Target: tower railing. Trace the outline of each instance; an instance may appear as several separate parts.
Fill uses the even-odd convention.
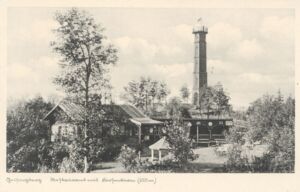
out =
[[[193,33],[203,32],[207,33],[208,32],[208,28],[204,26],[199,27],[201,26],[197,26],[193,28]]]

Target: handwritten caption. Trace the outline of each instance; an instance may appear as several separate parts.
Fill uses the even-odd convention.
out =
[[[143,177],[131,178],[124,178],[104,177],[103,178],[93,177],[72,178],[68,177],[50,177],[48,181],[55,183],[72,183],[76,182],[81,183],[85,182],[86,183],[92,183],[90,182],[97,183],[108,183],[112,184],[123,183],[135,183],[140,184],[149,183],[156,184],[157,180],[154,176],[154,178]],[[30,183],[34,183],[41,184],[43,183],[43,179],[37,178],[18,178],[6,177],[6,182],[10,184],[23,183],[29,184]]]

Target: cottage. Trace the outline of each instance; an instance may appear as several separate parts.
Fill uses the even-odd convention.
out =
[[[163,123],[160,121],[154,120],[144,115],[141,111],[134,107],[130,105],[116,105],[113,104],[109,105],[102,105],[99,114],[103,115],[103,120],[99,128],[99,132],[102,136],[109,135],[121,135],[129,137],[136,137],[139,143],[142,143],[142,141],[153,141],[159,139],[159,129]],[[62,100],[45,116],[44,120],[48,121],[50,126],[49,133],[51,136],[51,141],[65,141],[79,137],[82,133],[82,128],[81,126],[84,121],[84,108],[66,100]]]

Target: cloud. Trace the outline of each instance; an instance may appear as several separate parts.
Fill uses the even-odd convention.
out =
[[[294,36],[294,28],[295,22],[293,17],[289,16],[283,17],[274,16],[270,16],[264,18],[261,23],[260,30],[261,35],[266,39],[271,41],[275,41],[278,43],[289,43],[293,42]]]
[[[241,30],[241,29],[235,26],[228,23],[223,22],[219,22],[209,27],[208,31],[207,40],[208,45],[210,50],[214,53],[215,52],[225,51],[235,46],[240,42],[243,37]],[[218,54],[213,54],[216,55]]]
[[[261,84],[262,83],[268,83],[272,82],[272,78],[271,80],[270,76],[263,75],[259,73],[244,73],[240,75],[237,78],[241,80],[242,82],[257,83]]]
[[[58,23],[52,19],[44,20],[40,20],[36,19],[32,21],[29,26],[24,27],[20,26],[19,30],[14,30],[14,33],[10,35],[12,35],[17,41],[23,41],[28,42],[32,41],[42,43],[49,42],[50,38],[52,41],[54,38],[54,32],[53,34],[52,30],[58,27]]]
[[[193,25],[192,27],[192,25],[182,24],[178,24],[180,25],[176,25],[172,30],[176,36],[176,39],[180,41],[182,41],[186,43],[190,43],[189,44],[193,43],[193,38],[194,38],[192,34]]]
[[[26,63],[12,63],[7,66],[7,74],[8,82],[7,80],[8,90],[8,96],[11,97],[25,97],[23,96],[30,97],[34,96],[37,94],[47,97],[53,93],[58,93],[52,83],[52,80],[59,70],[59,68],[57,64],[57,60],[49,57],[41,57],[37,59],[33,59]]]
[[[234,50],[231,49],[229,55],[230,53],[232,57],[237,57],[243,59],[251,60],[255,60],[256,58],[257,57],[262,55],[264,51],[263,47],[259,44],[259,43],[256,39],[246,40],[248,39],[244,40],[239,43],[238,44]]]
[[[207,14],[208,36],[207,34],[208,84],[213,85],[220,81],[229,93],[235,106],[246,105],[266,92],[276,92],[279,88],[286,94],[294,94],[294,19],[293,12],[288,10],[240,10],[228,11],[204,9],[203,14]],[[149,76],[155,79],[166,81],[172,91],[175,96],[183,83],[187,83],[192,88],[194,48],[191,20],[192,15],[199,15],[199,10],[186,9],[183,13],[176,9],[172,9],[160,11],[147,9],[124,9],[120,10],[108,9],[99,10],[95,9],[93,13],[96,20],[105,24],[107,36],[112,38],[110,42],[118,48],[119,63],[110,71],[111,82],[114,87],[114,96],[118,97],[127,83],[142,76]],[[49,43],[54,36],[51,30],[57,26],[52,18],[54,9],[47,12],[44,8],[34,13],[37,9],[26,8],[23,12],[21,7],[10,13],[8,24],[8,89],[10,96],[41,93],[44,95],[56,92],[51,79],[58,71],[56,55],[52,55]],[[179,19],[171,19],[175,14]]]
[[[123,64],[133,63],[137,64],[158,63],[167,64],[171,64],[179,60],[184,57],[185,51],[178,46],[173,46],[168,44],[160,43],[158,44],[147,40],[142,38],[134,37],[123,36],[112,40],[113,44],[118,48],[120,56],[120,62]]]

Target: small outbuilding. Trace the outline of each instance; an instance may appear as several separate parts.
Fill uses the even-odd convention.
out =
[[[167,140],[166,141],[166,137],[163,137],[155,143],[149,146],[149,147],[151,150],[151,160],[154,161],[154,152],[157,151],[158,151],[159,155],[158,161],[161,161],[162,155],[161,156],[162,152],[163,151],[167,151],[171,149],[169,144]]]

